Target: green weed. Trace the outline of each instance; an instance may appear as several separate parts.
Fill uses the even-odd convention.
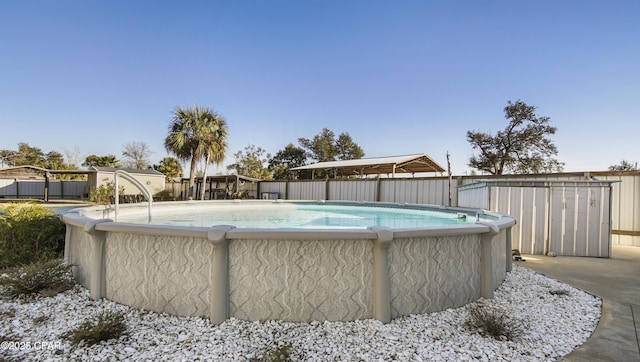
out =
[[[126,334],[127,328],[125,322],[125,318],[124,314],[115,312],[103,312],[91,320],[86,321],[75,329],[64,333],[62,337],[69,339],[72,344],[77,345],[83,342],[88,345],[94,345],[103,341],[113,339],[117,339]]]
[[[0,284],[3,288],[3,295],[11,298],[15,298],[29,296],[38,293],[48,296],[52,296],[58,293],[71,288],[73,281],[69,265],[65,265],[60,259],[53,259],[45,262],[36,262],[16,269],[0,277]]]

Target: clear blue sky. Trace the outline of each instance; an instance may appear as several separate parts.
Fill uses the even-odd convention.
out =
[[[640,162],[640,1],[317,1],[0,1],[0,149],[16,149],[20,141],[47,151],[79,150],[82,156],[113,154],[120,158],[123,144],[132,141],[145,142],[152,148],[154,164],[167,155],[162,145],[175,106],[201,105],[213,108],[227,119],[230,131],[227,164],[233,163],[233,153],[252,143],[274,154],[300,137],[311,138],[326,127],[337,133],[348,132],[370,157],[426,153],[446,167],[446,151],[450,151],[454,174],[465,174],[472,150],[465,137],[468,130],[495,132],[506,126],[503,110],[508,100],[520,100],[537,107],[537,114],[549,117],[558,130],[553,139],[559,150],[558,159],[566,164],[565,171],[605,170],[623,159]]]

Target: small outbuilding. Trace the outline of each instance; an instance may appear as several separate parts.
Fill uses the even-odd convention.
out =
[[[517,223],[512,230],[512,247],[526,254],[544,255],[550,253],[567,256],[611,257],[612,223],[612,184],[619,181],[558,180],[483,180],[458,187],[458,207],[489,210],[510,215],[516,219]]]
[[[165,184],[166,176],[158,171],[151,169],[134,169],[124,168],[102,167],[95,167],[90,167],[94,172],[90,174],[88,178],[89,192],[103,185],[106,185],[114,182],[115,172],[117,170],[122,170],[127,172],[145,186],[150,193],[152,195],[165,190]],[[124,195],[136,195],[141,193],[136,186],[125,179],[119,180],[119,184],[124,187]]]

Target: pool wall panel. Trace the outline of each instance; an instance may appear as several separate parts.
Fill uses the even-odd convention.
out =
[[[230,291],[230,307],[231,315],[240,319],[253,320],[264,320],[277,319],[290,321],[311,320],[326,320],[330,321],[364,319],[372,317],[371,291],[372,279],[372,249],[370,240],[233,240],[229,245],[230,265],[229,277]]]
[[[81,285],[86,288],[90,288],[91,270],[90,266],[93,249],[91,241],[91,236],[85,232],[83,228],[78,226],[67,225],[67,236],[68,244],[65,245],[65,262],[70,265],[73,265],[72,269],[75,280]]]
[[[183,316],[209,316],[212,244],[206,239],[118,233],[108,233],[105,248],[106,263],[105,267],[106,287],[106,297],[116,302],[161,313]]]
[[[451,237],[406,238],[394,240],[389,248],[389,263],[391,286],[391,318],[413,314],[427,313],[461,306],[480,297],[480,243],[478,234]]]

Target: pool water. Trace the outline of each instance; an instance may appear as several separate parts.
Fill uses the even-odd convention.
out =
[[[317,229],[366,228],[372,226],[381,226],[393,228],[419,228],[474,223],[475,217],[461,218],[458,214],[421,209],[343,205],[330,204],[280,203],[253,205],[240,203],[236,204],[213,205],[207,208],[197,207],[182,209],[177,214],[175,210],[161,210],[155,209],[152,214],[152,224],[183,226],[208,227],[215,225],[231,225],[241,228],[284,228]],[[119,222],[139,223],[147,224],[147,215],[135,214],[133,215],[123,215],[118,218]]]

